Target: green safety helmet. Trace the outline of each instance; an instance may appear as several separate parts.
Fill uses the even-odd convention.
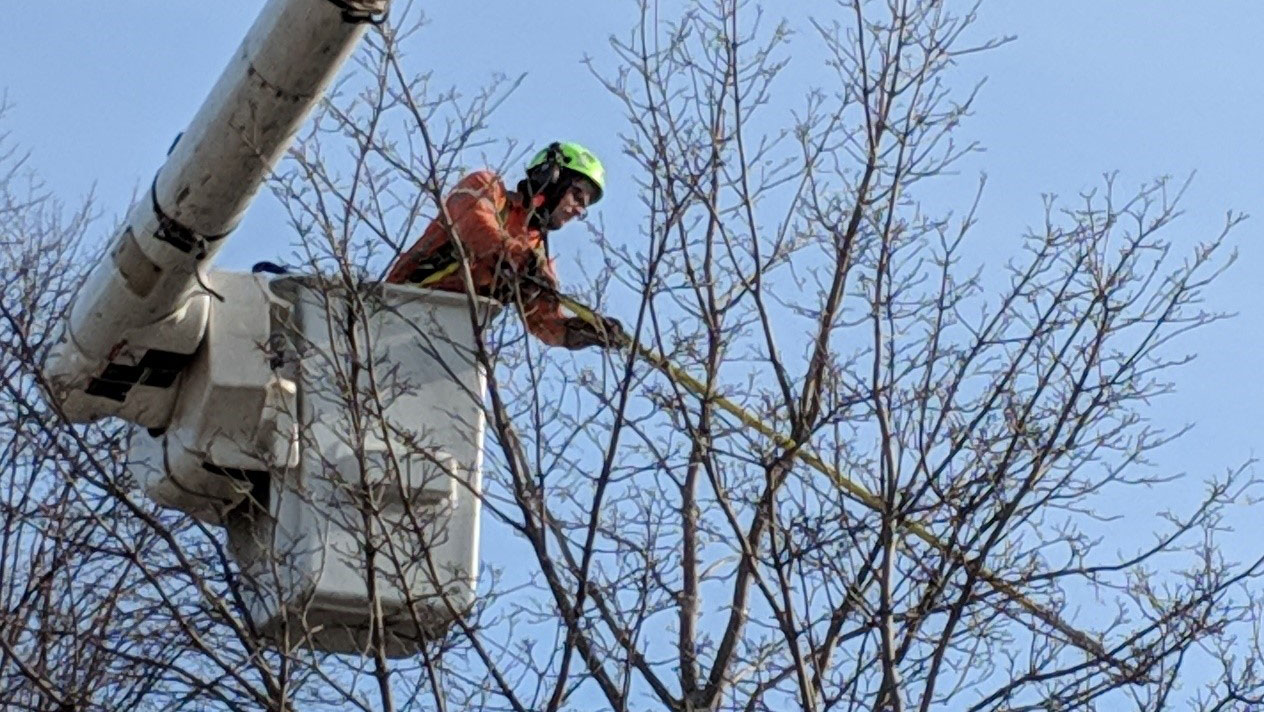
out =
[[[604,167],[598,158],[591,152],[580,144],[572,142],[555,142],[537,153],[526,166],[529,175],[537,167],[545,166],[551,162],[559,168],[569,170],[586,178],[594,185],[596,192],[592,199],[591,204],[600,200],[604,192]]]

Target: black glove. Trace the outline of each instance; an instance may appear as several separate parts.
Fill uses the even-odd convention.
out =
[[[571,317],[566,320],[565,346],[573,350],[597,346],[608,348],[617,348],[627,340],[627,335],[618,319],[597,315],[598,323],[594,325],[578,317]]]

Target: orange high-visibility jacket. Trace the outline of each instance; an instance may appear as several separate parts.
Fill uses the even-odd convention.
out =
[[[468,260],[474,289],[477,294],[507,303],[515,300],[515,288],[521,278],[529,276],[554,287],[557,283],[554,265],[543,253],[543,237],[539,230],[527,225],[528,211],[517,202],[509,202],[503,181],[492,171],[478,171],[461,179],[445,201],[447,216]],[[432,289],[465,293],[466,289],[460,269],[460,253],[440,219],[434,219],[412,247],[402,254],[392,266],[386,279],[390,283],[408,283]],[[523,289],[521,293],[523,316],[530,332],[548,345],[563,346],[567,322],[555,295],[546,290]]]

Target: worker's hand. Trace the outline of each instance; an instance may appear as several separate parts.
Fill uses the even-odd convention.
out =
[[[566,322],[565,346],[573,350],[597,346],[608,348],[617,348],[628,340],[621,323],[617,319],[597,315],[598,323],[592,324],[578,317],[570,317]]]

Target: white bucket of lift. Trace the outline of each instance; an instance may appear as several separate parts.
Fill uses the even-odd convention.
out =
[[[250,609],[256,625],[286,645],[305,645],[331,652],[356,652],[368,649],[376,620],[380,617],[388,655],[412,655],[419,641],[438,635],[474,602],[477,574],[485,377],[477,364],[467,296],[379,283],[352,291],[316,277],[287,277],[272,281],[273,293],[294,305],[287,369],[298,387],[296,422],[300,436],[300,464],[294,471],[273,473],[267,499],[253,514],[244,509],[228,523],[231,546],[248,583]],[[490,318],[497,308],[493,302],[478,300],[479,317]]]

